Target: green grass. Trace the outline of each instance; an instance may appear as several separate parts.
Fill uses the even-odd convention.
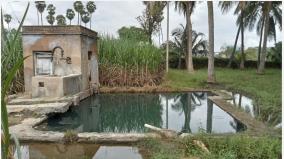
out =
[[[227,137],[222,138],[218,138],[203,134],[199,134],[194,137],[190,137],[183,139],[179,139],[168,141],[163,141],[154,139],[143,141],[139,143],[139,147],[150,150],[148,153],[150,159],[170,159],[191,158],[214,159],[265,159],[273,159],[278,158],[281,152],[281,140],[276,138],[266,137],[252,138],[248,136],[242,135],[238,135]],[[209,151],[209,153],[206,153],[193,143],[193,140],[198,140],[205,144]]]
[[[279,123],[281,120],[281,69],[266,69],[264,75],[257,75],[255,69],[248,69],[244,70],[223,68],[216,68],[216,74],[217,86],[229,90],[237,91],[245,94],[254,99],[257,104],[259,105],[261,113],[259,117],[261,121],[267,121],[269,115],[271,115],[271,118],[269,122],[272,125]],[[205,67],[204,69],[196,70],[194,73],[190,74],[185,70],[177,70],[171,69],[167,75],[166,74],[165,80],[162,84],[163,87],[170,87],[175,89],[192,88],[209,88],[206,82],[207,76],[207,70]]]

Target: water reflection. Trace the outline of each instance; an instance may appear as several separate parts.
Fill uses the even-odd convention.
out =
[[[195,133],[201,131],[218,133],[237,132],[242,130],[238,127],[244,127],[243,125],[218,107],[212,101],[207,99],[207,93],[203,92],[189,92],[185,93],[142,94],[100,94],[89,98],[81,102],[79,106],[73,108],[66,113],[62,114],[58,114],[48,119],[48,121],[38,127],[38,129],[45,130],[65,131],[69,129],[74,129],[80,132],[145,132],[144,124],[147,123],[159,127],[166,128],[181,132]]]
[[[232,98],[233,96],[232,100],[229,100],[230,103],[237,107],[242,109],[253,117],[257,117],[260,113],[260,111],[259,107],[255,102],[255,101],[250,98],[247,97],[242,94],[238,93],[236,93],[232,92]]]
[[[139,149],[137,147],[127,146],[110,146],[94,144],[72,144],[68,145],[60,144],[49,144],[47,143],[43,144],[32,143],[22,146],[24,148],[22,152],[22,159],[143,159],[142,155],[139,153]]]

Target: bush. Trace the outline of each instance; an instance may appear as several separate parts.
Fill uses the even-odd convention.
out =
[[[198,57],[193,57],[193,64],[195,69],[206,68],[208,67],[208,61],[207,57],[202,57],[196,58]],[[221,58],[215,58],[215,59],[214,63],[216,67],[227,67],[228,63],[229,63],[229,59]],[[265,67],[268,68],[281,68],[281,64],[274,62],[268,61],[265,63]],[[248,68],[257,68],[257,61],[247,60],[245,62],[245,67]],[[171,59],[169,62],[169,66],[172,68],[177,68],[178,66],[178,59]],[[232,68],[239,68],[239,64],[237,61],[233,61],[232,66]],[[186,68],[185,59],[182,59],[181,65],[182,67],[180,68],[184,69]]]
[[[99,64],[100,82],[102,85],[113,86],[140,86],[149,85],[151,86],[160,84],[161,80],[163,76],[164,69],[163,64],[163,56],[160,50],[154,46],[148,43],[142,42],[138,42],[130,40],[124,39],[117,39],[107,36],[103,36],[99,42]]]

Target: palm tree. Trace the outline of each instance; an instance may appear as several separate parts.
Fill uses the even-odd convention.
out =
[[[96,5],[95,5],[94,1],[91,1],[87,2],[87,7],[86,5],[87,10],[90,14],[90,30],[91,28],[91,23],[92,15],[96,9]]]
[[[174,40],[171,45],[175,51],[179,53],[179,57],[178,68],[181,68],[181,59],[182,57],[186,57],[187,47],[187,31],[185,27],[181,24],[180,23],[180,27],[174,29],[171,34],[173,36]],[[203,39],[204,34],[199,32],[198,34],[196,31],[192,30],[192,54],[195,56],[201,55],[206,55],[207,53],[207,49],[206,44],[207,46],[207,41]]]
[[[80,16],[82,12],[84,7],[81,1],[75,1],[73,5],[73,6],[75,10],[78,14],[78,26],[80,21]]]
[[[189,73],[195,72],[194,71],[192,57],[192,30],[191,15],[193,11],[195,6],[195,2],[193,1],[183,1],[179,2],[175,2],[175,9],[180,11],[181,12],[186,16],[186,20],[187,24],[186,23],[187,31],[187,38],[188,36],[187,45],[187,59],[186,57],[187,69]]]
[[[47,7],[48,14],[50,15],[54,15],[55,14],[55,10],[56,8],[53,4],[49,4]]]
[[[235,9],[234,14],[238,15],[237,24],[239,26],[236,37],[233,51],[230,57],[228,67],[231,67],[231,64],[234,59],[234,56],[238,39],[240,32],[241,34],[241,57],[240,68],[243,69],[244,67],[245,58],[244,49],[244,20],[246,16],[246,13],[248,13],[248,11],[247,9],[250,2],[242,1],[237,2],[227,1],[222,1],[224,2],[219,2],[219,6],[221,6],[221,9],[223,13],[225,13],[229,11],[234,5],[237,5]]]
[[[8,26],[8,30],[10,30],[9,23],[11,22],[12,18],[13,17],[9,14],[4,14],[4,19]]]
[[[75,15],[75,12],[71,9],[67,9],[66,14],[67,19],[69,19],[70,23],[71,26],[71,22]]]
[[[47,7],[48,15],[46,16],[47,22],[51,25],[53,25],[55,20],[55,17],[54,16],[56,7],[52,4],[49,4]]]
[[[167,2],[167,37],[166,52],[166,71],[168,74],[169,66],[169,2]],[[160,27],[161,29],[161,26]]]
[[[212,83],[216,82],[215,81],[214,64],[214,23],[213,6],[213,2],[211,1],[207,1],[208,11],[208,24],[209,32],[208,30],[209,36],[209,44],[208,61],[208,75],[207,82]]]
[[[81,18],[83,22],[84,24],[85,22],[85,26],[86,28],[86,24],[90,21],[90,13],[85,11],[84,9],[81,14]]]
[[[265,3],[264,1],[263,8],[263,18],[265,19],[264,22],[264,27],[263,40],[263,44],[261,52],[260,60],[259,65],[257,71],[257,73],[262,74],[264,73],[265,63],[266,54],[267,44],[267,40],[269,28],[269,14],[271,10],[272,2],[270,1],[266,1]]]
[[[46,16],[47,22],[51,25],[53,25],[55,21],[55,17],[54,16],[49,14],[49,15]]]
[[[265,20],[263,10],[264,12],[264,2],[250,2],[249,4],[250,11],[246,17],[245,22],[245,26],[250,28],[248,29],[250,30],[254,29],[256,23],[256,30],[258,35],[260,35],[259,45],[258,52],[258,65],[259,65],[261,49],[262,37],[263,39],[264,20]],[[274,39],[274,42],[276,42],[276,25],[278,24],[280,30],[282,30],[282,14],[281,5],[282,3],[278,1],[273,1],[271,5],[271,10],[269,14],[269,24],[268,39]]]
[[[36,7],[38,11],[41,15],[41,23],[43,26],[43,23],[42,14],[44,10],[46,7],[45,1],[35,1],[36,5]]]
[[[58,25],[66,25],[66,18],[62,15],[58,15],[56,16],[57,24]]]

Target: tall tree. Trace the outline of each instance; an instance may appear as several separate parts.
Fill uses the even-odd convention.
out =
[[[10,26],[9,25],[12,19],[12,16],[9,14],[4,14],[4,19],[8,26],[8,30],[10,30]]]
[[[53,25],[55,21],[55,17],[54,16],[49,14],[49,15],[46,16],[47,22],[51,25]]]
[[[213,2],[211,1],[207,1],[208,13],[208,24],[209,32],[208,30],[209,36],[209,44],[208,61],[208,73],[207,82],[212,83],[216,82],[215,81],[214,64],[214,23],[213,6]]]
[[[186,17],[187,42],[187,56],[186,60],[187,66],[187,71],[190,73],[194,72],[192,57],[192,28],[191,15],[193,11],[195,6],[195,2],[193,1],[178,1],[180,2],[175,2],[175,9],[178,10],[180,11],[178,12],[183,12],[183,13]]]
[[[257,71],[257,73],[262,74],[264,73],[265,63],[267,45],[267,41],[269,28],[269,14],[271,10],[272,2],[270,1],[266,1],[265,3],[264,1],[263,10],[263,18],[265,19],[264,22],[264,28],[263,39],[263,43],[261,53],[259,65]]]
[[[86,24],[90,21],[90,13],[84,10],[83,10],[81,14],[81,18],[83,22],[85,25],[86,28]]]
[[[219,6],[220,6],[223,13],[225,13],[229,11],[235,4],[236,6],[234,13],[236,15],[238,15],[237,21],[238,29],[235,41],[234,48],[229,60],[228,67],[231,67],[231,64],[234,59],[234,55],[236,50],[237,40],[238,42],[239,35],[241,32],[241,57],[240,68],[243,69],[244,67],[245,60],[244,47],[244,30],[245,28],[244,23],[244,19],[246,18],[248,11],[248,4],[251,2],[241,1],[237,2],[227,1],[222,1],[224,2],[219,2]]]
[[[80,16],[84,8],[84,6],[82,2],[80,1],[75,1],[73,5],[74,8],[78,15],[78,26],[80,23],[79,24],[80,21]]]
[[[136,18],[139,23],[147,35],[148,35],[149,43],[152,43],[152,35],[157,32],[159,31],[160,22],[164,19],[163,14],[163,10],[166,4],[166,2],[158,1],[160,2],[154,2],[146,1],[142,3],[146,6],[146,7],[141,16],[139,16]]]
[[[66,25],[66,18],[62,15],[58,15],[56,16],[57,24],[58,25]]]
[[[169,66],[169,2],[167,2],[167,36],[166,51],[166,71],[168,74]],[[161,25],[160,23],[160,27],[161,29]]]
[[[96,10],[96,6],[94,2],[95,1],[88,1],[87,4],[86,9],[87,7],[87,10],[90,14],[90,28],[91,30],[91,25],[92,15],[95,11]]]
[[[54,16],[56,7],[52,4],[49,4],[47,7],[48,14],[46,18],[48,23],[51,25],[53,25],[55,20],[55,17]]]
[[[35,1],[36,5],[36,7],[38,11],[41,15],[41,25],[43,25],[42,13],[43,13],[46,7],[46,5],[45,1]]]
[[[249,3],[250,12],[248,12],[248,14],[246,17],[245,22],[245,26],[249,28],[250,31],[254,29],[254,28],[256,24],[256,30],[258,35],[260,35],[258,53],[258,65],[259,65],[261,49],[261,47],[263,36],[264,24],[264,20],[265,20],[263,12],[265,7],[264,6],[264,1],[254,1]],[[279,1],[272,1],[271,12],[270,10],[269,17],[269,23],[268,40],[269,40],[273,39],[275,43],[276,41],[276,26],[278,25],[280,30],[282,30],[282,12],[281,7],[282,3]]]
[[[75,12],[71,9],[67,9],[66,14],[67,20],[68,18],[70,22],[69,25],[71,25],[71,22],[75,15]]]
[[[140,41],[144,42],[147,42],[148,40],[148,38],[143,29],[138,27],[133,26],[127,27],[124,26],[122,27],[118,30],[119,37],[120,39],[124,39],[133,41],[142,42]]]
[[[181,68],[181,59],[185,57],[186,59],[187,47],[187,31],[185,27],[181,24],[180,23],[180,27],[174,29],[171,34],[174,39],[173,41],[169,41],[169,46],[173,53],[177,54],[178,58],[178,68]],[[204,34],[199,32],[199,33],[193,30],[192,31],[192,53],[194,56],[198,56],[199,55],[203,56],[207,54],[207,41],[203,39],[204,35]]]

